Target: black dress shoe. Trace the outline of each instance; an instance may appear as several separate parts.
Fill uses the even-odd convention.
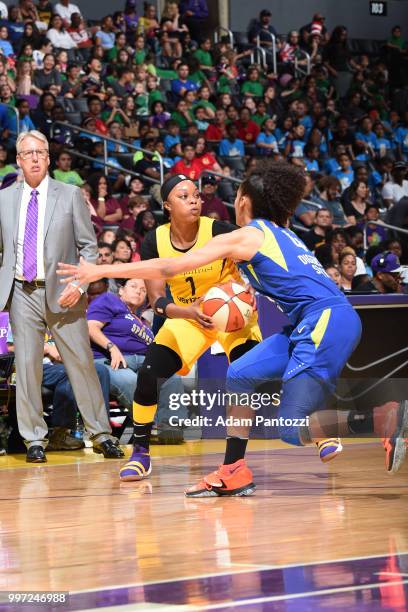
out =
[[[103,454],[104,458],[113,458],[118,459],[124,457],[124,453],[120,447],[115,445],[115,443],[110,439],[100,442],[94,442],[93,449],[94,453]]]
[[[26,462],[39,463],[47,462],[47,459],[43,447],[39,445],[34,445],[30,447],[27,449]]]

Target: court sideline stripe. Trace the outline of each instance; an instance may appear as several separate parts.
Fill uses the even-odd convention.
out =
[[[286,569],[290,568],[339,563],[345,562],[396,557],[403,555],[408,555],[408,551],[397,552],[399,553],[373,555],[354,557],[347,557],[338,559],[315,561],[301,563],[300,562],[282,565],[273,565],[267,566],[262,565],[258,568],[252,569],[240,570],[231,572],[225,571],[198,575],[194,575],[183,577],[179,577],[172,579],[150,581],[103,587],[74,591],[70,591],[70,595],[105,591],[130,588],[135,588],[153,585],[166,584],[170,584],[176,582],[205,579],[209,578],[235,575],[273,570]]]

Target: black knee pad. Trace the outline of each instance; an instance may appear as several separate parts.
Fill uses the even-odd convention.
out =
[[[159,389],[162,384],[182,367],[182,362],[178,354],[166,346],[153,343],[148,350],[143,364],[138,373],[138,377],[134,400],[141,405],[150,406],[157,403]]]

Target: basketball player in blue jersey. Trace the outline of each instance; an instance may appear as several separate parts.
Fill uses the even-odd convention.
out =
[[[386,467],[389,472],[397,472],[405,457],[408,432],[408,401],[402,402],[386,413],[388,406],[375,409],[371,414],[346,411],[323,410],[341,372],[360,339],[362,326],[359,317],[314,256],[297,236],[287,228],[288,222],[304,193],[305,181],[303,170],[284,162],[267,161],[257,164],[252,174],[240,185],[235,202],[236,219],[240,229],[214,238],[201,248],[176,258],[164,258],[113,266],[96,266],[83,262],[79,267],[61,263],[60,275],[71,275],[62,282],[70,282],[74,279],[84,284],[102,277],[166,278],[198,268],[218,259],[231,258],[240,263],[254,289],[270,298],[288,316],[291,326],[284,332],[268,338],[228,366],[227,391],[249,394],[262,383],[274,379],[282,379],[282,392],[279,413],[284,423],[280,428],[280,438],[292,445],[317,444],[322,458],[335,456],[341,445],[337,435],[360,435],[371,432],[382,438],[386,453]],[[252,474],[244,461],[245,445],[241,457],[234,465],[224,465],[204,478],[186,492],[186,496],[247,495],[253,492]],[[309,417],[309,426],[291,425],[304,422],[305,417]],[[191,183],[191,201],[193,206],[193,183]]]

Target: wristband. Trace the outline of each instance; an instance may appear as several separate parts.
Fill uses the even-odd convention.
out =
[[[174,302],[170,299],[166,297],[159,297],[156,301],[154,305],[154,309],[155,313],[161,316],[166,316],[166,308],[168,305],[173,303]]]

